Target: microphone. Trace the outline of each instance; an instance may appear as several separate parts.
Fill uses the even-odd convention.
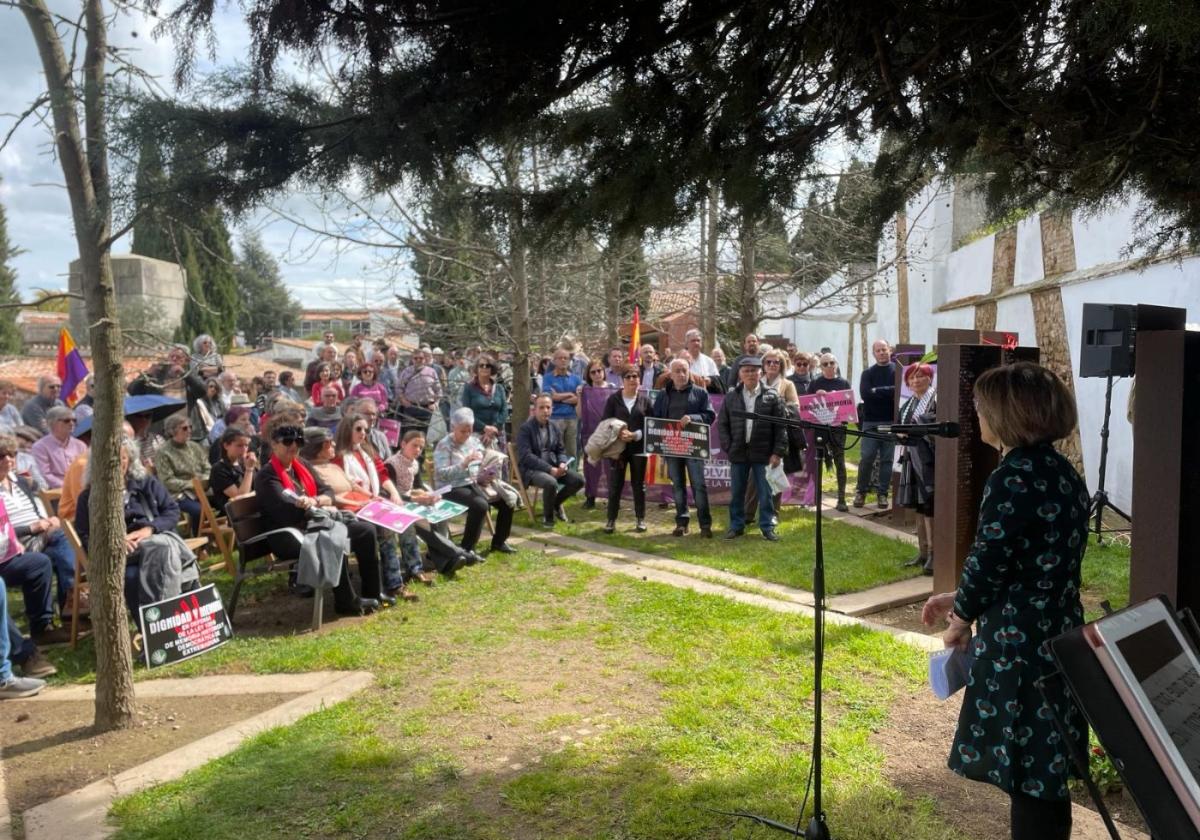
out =
[[[951,421],[933,424],[904,424],[882,425],[875,428],[879,432],[903,435],[910,437],[928,437],[932,436],[952,438],[958,438],[960,431],[959,423]]]

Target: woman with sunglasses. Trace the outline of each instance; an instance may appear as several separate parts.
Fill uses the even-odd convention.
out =
[[[844,428],[838,427],[832,430],[827,445],[827,458],[833,461],[837,479],[837,500],[836,509],[841,512],[849,512],[845,497],[846,478],[845,457],[845,443],[846,437]],[[838,375],[838,360],[830,353],[825,353],[820,356],[820,374],[809,383],[808,394],[819,394],[838,391],[852,390],[849,382]]]
[[[798,394],[807,394],[809,385],[813,377],[812,368],[814,358],[804,351],[797,351],[792,358],[793,369],[788,378],[795,386]]]
[[[259,471],[253,483],[261,516],[267,529],[296,529],[304,532],[307,527],[307,512],[314,507],[332,508],[334,504],[333,492],[297,455],[304,440],[303,429],[297,426],[272,423],[268,427],[268,435],[272,443],[272,454],[268,464]],[[345,524],[348,534],[348,548],[357,556],[364,598],[359,596],[350,579],[348,562],[343,561],[334,591],[335,611],[340,615],[358,616],[373,613],[382,602],[392,606],[396,601],[382,594],[377,543],[374,526],[354,520]],[[294,538],[282,532],[268,537],[272,552],[281,558],[296,558],[300,552]]]
[[[584,384],[577,389],[578,403],[577,412],[581,412],[584,399],[584,389],[598,388],[608,390],[614,390],[618,387],[609,379],[604,360],[599,357],[594,357],[589,360],[586,369],[586,378]],[[584,509],[591,510],[595,508],[595,496],[587,495],[584,502]],[[617,367],[618,372],[623,369],[623,365]]]
[[[368,362],[361,365],[358,369],[358,376],[359,380],[350,390],[349,396],[351,400],[369,398],[375,401],[380,412],[386,411],[389,403],[388,393],[385,387],[377,381],[375,364]]]
[[[485,445],[499,439],[508,417],[508,401],[507,393],[502,383],[495,380],[497,369],[495,363],[490,357],[481,355],[476,361],[474,378],[464,386],[462,394],[462,407],[470,409],[474,417],[474,432],[479,435]]]
[[[360,414],[350,414],[345,417],[337,428],[333,441],[334,463],[342,469],[356,490],[372,499],[384,499],[398,505],[403,503],[400,493],[391,479],[382,460],[369,439],[370,421]],[[414,559],[411,551],[405,553],[405,568],[401,568],[394,531],[376,527],[376,536],[380,549],[384,590],[390,596],[398,596],[406,600],[417,600],[415,595],[405,588],[406,580],[423,579],[419,551]]]
[[[622,388],[611,395],[605,403],[602,420],[616,418],[626,422],[626,429],[621,431],[620,438],[626,445],[620,456],[609,460],[606,533],[613,533],[628,470],[632,489],[637,532],[645,532],[645,481],[646,459],[643,455],[644,449],[643,434],[645,418],[653,413],[647,394],[639,391],[641,376],[640,367],[626,364],[621,370]]]

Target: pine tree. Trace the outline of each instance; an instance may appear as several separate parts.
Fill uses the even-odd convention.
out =
[[[0,204],[0,304],[11,304],[20,302],[16,290],[16,271],[11,265],[11,259],[21,252],[8,241],[6,214],[4,208]],[[0,353],[10,354],[18,352],[21,348],[22,344],[16,322],[18,309],[14,308],[0,309]]]
[[[252,306],[243,307],[238,317],[237,328],[243,333],[247,346],[256,346],[275,330],[288,330],[297,323],[301,307],[293,298],[281,279],[278,264],[266,249],[257,233],[249,233],[242,236],[241,253],[235,272],[237,286],[244,299],[255,302]]]

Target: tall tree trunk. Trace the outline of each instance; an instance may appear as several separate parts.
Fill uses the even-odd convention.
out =
[[[605,314],[604,318],[606,347],[605,357],[608,349],[620,346],[620,332],[622,295],[621,272],[621,248],[617,247],[605,262],[604,269],[605,305]]]
[[[19,0],[38,50],[49,89],[58,154],[70,200],[81,266],[81,287],[87,315],[96,391],[90,461],[91,474],[89,560],[96,666],[95,728],[105,730],[131,726],[134,716],[134,692],[130,641],[124,604],[125,534],[122,500],[124,485],[119,460],[124,385],[120,327],[116,318],[115,293],[110,263],[111,195],[107,165],[105,79],[107,45],[105,15],[100,0],[87,0],[84,11],[85,45],[83,72],[83,102],[86,136],[80,130],[72,70],[44,0]]]
[[[511,336],[514,350],[512,408],[512,427],[515,431],[529,417],[530,386],[529,357],[531,352],[529,326],[529,307],[526,235],[519,195],[521,150],[520,144],[514,142],[507,147],[504,159],[504,173],[512,198],[508,214],[510,251],[509,262],[512,285],[511,318]]]
[[[756,235],[754,220],[743,214],[739,235],[739,243],[741,254],[741,269],[739,282],[737,322],[741,338],[755,331],[759,321],[755,279],[756,271]]]
[[[901,210],[896,217],[896,268],[898,312],[898,331],[897,342],[903,344],[910,342],[910,327],[907,246],[907,220],[905,212]]]
[[[708,305],[708,285],[707,278],[709,269],[707,259],[708,249],[707,238],[709,234],[708,227],[708,197],[706,197],[700,208],[699,223],[699,270],[696,282],[698,292],[697,301],[698,305],[697,320],[697,327],[700,331],[706,347],[708,347],[707,339],[709,334]]]
[[[708,196],[707,217],[708,238],[706,243],[707,251],[707,260],[705,281],[707,285],[705,327],[703,334],[704,347],[710,351],[717,344],[717,308],[719,281],[718,276],[718,223],[719,193],[717,187],[712,185]]]

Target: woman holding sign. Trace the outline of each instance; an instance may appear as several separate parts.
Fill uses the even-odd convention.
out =
[[[639,391],[641,376],[639,368],[630,364],[621,367],[622,388],[610,396],[604,406],[602,419],[617,418],[628,425],[619,435],[625,446],[620,456],[609,460],[609,485],[608,489],[606,533],[613,533],[628,468],[632,489],[636,522],[635,531],[645,532],[645,484],[646,462],[643,439],[644,419],[653,412],[648,397]]]
[[[839,426],[831,430],[826,446],[826,461],[832,460],[836,472],[837,484],[837,500],[836,509],[841,512],[849,512],[845,497],[846,479],[845,456],[845,429]],[[852,390],[850,383],[838,375],[838,360],[831,353],[825,353],[820,356],[820,375],[816,376],[809,385],[808,395]]]

